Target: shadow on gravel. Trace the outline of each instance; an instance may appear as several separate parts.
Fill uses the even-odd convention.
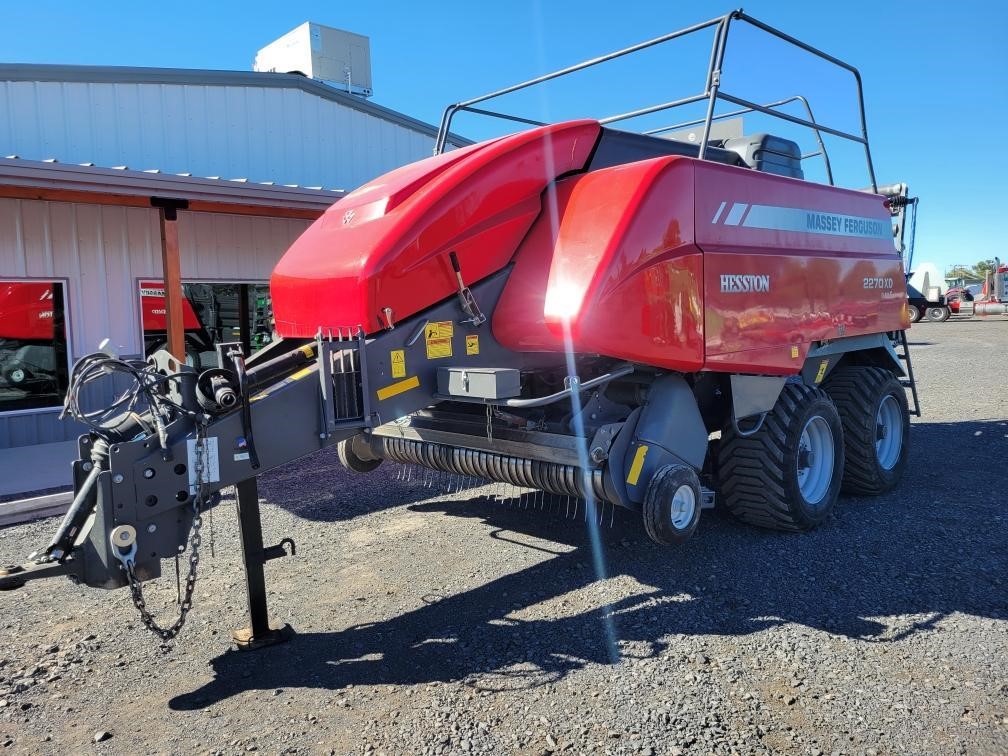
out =
[[[373,512],[397,507],[415,500],[417,488],[395,480],[394,465],[385,465],[366,475],[350,473],[343,468],[338,459],[335,447],[330,447],[285,465],[262,476],[259,480],[259,496],[303,519],[320,522],[342,522]]]
[[[675,551],[650,544],[633,514],[618,511],[611,529],[607,512],[603,532],[609,576],[626,576],[624,595],[608,606],[591,590],[568,595],[595,582],[584,521],[564,519],[563,503],[553,516],[525,508],[527,502],[499,503],[484,498],[413,506],[413,510],[483,519],[493,530],[488,537],[507,538],[545,555],[541,562],[468,591],[432,600],[422,607],[383,621],[332,632],[297,634],[289,644],[253,653],[228,652],[212,660],[215,680],[170,702],[172,709],[196,709],[248,690],[302,687],[337,689],[348,685],[411,684],[464,679],[476,686],[495,689],[529,687],[556,680],[588,664],[610,664],[601,618],[611,612],[621,644],[650,656],[676,646],[675,634],[747,635],[785,622],[868,642],[893,642],[929,629],[953,612],[1000,619],[1008,617],[1007,515],[998,499],[1008,457],[1008,422],[918,423],[912,427],[913,454],[903,484],[883,499],[844,498],[831,522],[810,534],[788,535],[745,527],[725,515],[707,512],[694,539]],[[513,616],[541,602],[530,620]]]

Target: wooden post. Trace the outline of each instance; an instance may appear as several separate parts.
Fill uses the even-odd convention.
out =
[[[175,358],[184,363],[186,356],[184,330],[183,297],[178,229],[177,224],[177,210],[186,208],[189,204],[184,200],[169,200],[161,198],[151,198],[151,204],[159,209],[159,213],[167,336],[167,349]]]

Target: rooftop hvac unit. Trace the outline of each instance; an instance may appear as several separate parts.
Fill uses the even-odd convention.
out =
[[[259,50],[254,61],[253,70],[259,72],[299,73],[313,79],[322,80],[336,87],[368,98],[372,93],[372,86],[369,37],[307,21]]]

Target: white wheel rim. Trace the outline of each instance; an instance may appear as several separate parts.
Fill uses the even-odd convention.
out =
[[[822,417],[817,415],[809,419],[802,431],[799,442],[797,466],[797,482],[803,498],[810,504],[818,504],[825,496],[832,480],[835,457],[835,449],[832,431],[827,421]]]
[[[12,382],[19,383],[23,381],[25,377],[25,372],[21,369],[15,369],[11,374],[11,378]]]
[[[879,465],[886,470],[891,470],[897,463],[900,457],[902,445],[903,425],[904,420],[902,411],[898,401],[889,393],[883,399],[879,407],[876,418],[876,454]]]
[[[671,503],[670,521],[673,527],[677,530],[682,530],[686,528],[693,519],[696,508],[696,497],[693,488],[687,484],[683,484],[676,490]]]

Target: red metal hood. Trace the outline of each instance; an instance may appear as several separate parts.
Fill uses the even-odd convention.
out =
[[[584,168],[601,131],[597,121],[583,120],[552,125],[482,143],[414,163],[380,177],[337,202],[296,241],[275,267],[270,283],[277,330],[281,337],[313,337],[319,329],[362,326],[369,334],[387,326],[384,310],[389,307],[396,323],[456,293],[457,286],[448,253],[456,251],[466,283],[475,282],[505,267],[541,209],[541,193],[558,176]]]

